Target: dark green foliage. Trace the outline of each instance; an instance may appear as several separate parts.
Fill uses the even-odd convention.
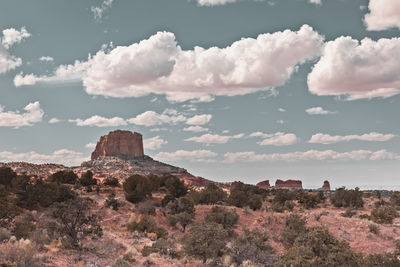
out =
[[[159,239],[150,246],[144,246],[143,250],[142,251],[142,255],[146,257],[153,253],[157,253],[163,256],[174,259],[178,259],[182,257],[182,253],[178,252],[176,248],[175,242],[169,239],[162,238],[160,239]]]
[[[309,193],[302,190],[300,190],[297,194],[297,199],[299,204],[301,204],[307,209],[312,209],[316,207],[320,202],[321,204],[321,200],[320,196],[314,193]]]
[[[164,195],[166,196],[162,199],[161,204],[162,207],[166,207],[170,202],[175,200],[175,197],[169,194],[166,194],[168,195]]]
[[[294,206],[293,202],[296,198],[296,192],[292,191],[290,191],[287,189],[276,189],[278,190],[274,190],[275,195],[273,200],[272,207],[273,211],[278,212],[282,212],[286,210],[290,211],[293,210]]]
[[[0,227],[5,227],[9,225],[10,225],[13,220],[20,212],[20,208],[17,206],[12,202],[7,199],[8,193],[8,192],[3,185],[0,185]]]
[[[115,198],[115,193],[111,193],[108,197],[105,203],[105,206],[108,207],[112,207],[113,210],[117,211],[121,205],[121,203],[116,199]]]
[[[371,220],[375,222],[375,223],[384,224],[392,224],[394,219],[398,216],[396,209],[392,206],[379,206],[381,207],[374,208],[371,212]]]
[[[88,199],[76,198],[76,199],[61,203],[57,203],[54,210],[52,215],[56,222],[56,226],[59,233],[63,236],[67,236],[71,242],[71,245],[76,248],[81,248],[81,240],[88,236],[102,236],[102,229],[99,223],[99,218],[95,215],[91,214],[90,207],[90,200]]]
[[[302,235],[307,232],[306,222],[307,221],[299,216],[300,215],[294,214],[290,214],[290,215],[286,217],[285,224],[285,228],[282,232],[281,234],[282,242],[285,248],[290,248],[293,244],[296,239],[301,235]]]
[[[184,182],[177,178],[173,176],[171,176],[165,181],[165,185],[170,194],[176,198],[178,198],[186,195],[188,191],[188,190]]]
[[[93,178],[93,173],[90,171],[88,171],[82,175],[79,180],[79,183],[83,186],[88,186],[97,185],[97,179]]]
[[[191,191],[189,194],[193,201],[197,204],[216,204],[216,203],[224,201],[226,198],[226,193],[219,187],[213,183],[208,183],[205,188],[200,191]]]
[[[225,228],[223,229],[229,229],[236,225],[238,223],[239,217],[239,216],[233,208],[230,212],[225,208],[214,206],[209,213],[206,214],[205,221],[208,222],[212,222],[220,224]]]
[[[156,212],[153,201],[148,200],[142,203],[138,204],[138,209],[141,214],[150,215],[155,215],[156,213]]]
[[[43,207],[47,207],[51,206],[54,202],[63,202],[75,198],[76,194],[67,186],[56,183],[47,183],[40,179],[37,180],[28,184],[27,184],[25,188],[17,193],[18,199],[17,205],[24,208],[31,209],[35,209],[39,205]]]
[[[194,216],[194,214],[190,214],[186,212],[180,212],[182,213],[172,214],[171,214],[167,216],[168,224],[171,226],[176,226],[178,223],[181,227],[181,231],[184,232],[185,232],[187,225],[188,225],[193,222]]]
[[[356,212],[351,209],[347,209],[345,213],[341,213],[341,216],[344,217],[351,218],[357,214]]]
[[[254,210],[261,208],[262,204],[262,199],[267,195],[267,191],[263,189],[258,188],[257,186],[251,185],[247,185],[240,182],[235,182],[231,188],[229,197],[227,201],[228,204],[238,207],[243,207],[248,206]]]
[[[168,216],[167,217],[168,221],[171,226],[175,226],[176,224],[180,224],[182,228],[182,232],[185,232],[186,226],[192,222],[194,218],[195,213],[195,209],[193,201],[187,197],[182,197],[180,198],[175,200],[168,203],[167,208],[168,212]]]
[[[78,178],[78,176],[72,171],[58,171],[50,176],[49,179],[50,182],[55,182],[65,184],[74,184],[77,182]]]
[[[370,224],[369,226],[369,230],[370,232],[375,234],[378,235],[380,230],[378,226],[375,224]]]
[[[331,203],[336,207],[345,207],[358,208],[362,208],[364,204],[362,197],[362,192],[357,188],[353,190],[347,190],[344,188],[338,188],[340,189],[336,189],[335,193],[331,196]]]
[[[399,206],[400,206],[400,192],[394,192],[390,197],[390,201],[392,205]]]
[[[204,263],[208,259],[213,259],[221,255],[226,245],[226,240],[228,236],[228,232],[221,225],[216,223],[198,222],[193,225],[187,232],[184,236],[182,240],[183,247],[186,254],[192,256],[202,259]]]
[[[3,185],[10,188],[12,180],[16,178],[17,176],[17,175],[11,168],[7,167],[1,167],[0,170],[0,185]]]
[[[135,231],[146,233],[155,233],[157,234],[157,238],[164,238],[168,236],[168,232],[165,228],[161,227],[158,227],[155,221],[150,218],[146,217],[143,217],[139,222],[131,222],[127,227],[128,231],[134,232]]]
[[[349,244],[345,241],[341,241],[335,238],[326,228],[320,227],[311,227],[309,230],[297,237],[292,245],[281,257],[277,266],[282,267],[318,266],[319,267],[362,267],[360,263],[362,260],[361,256],[353,252],[350,248]]]
[[[34,230],[35,232],[36,227],[33,223],[26,221],[20,221],[22,222],[17,222],[14,227],[13,232],[14,236],[18,239],[24,238],[22,239],[28,239],[32,234]]]
[[[275,260],[274,253],[274,249],[270,245],[265,243],[268,241],[268,236],[266,232],[260,232],[256,230],[251,231],[247,229],[244,229],[244,233],[236,238],[233,242],[231,249],[231,253],[233,260],[236,264],[241,265],[244,261],[249,260],[253,263],[258,265],[265,266],[273,266]]]
[[[116,187],[120,186],[119,180],[117,178],[111,177],[107,177],[109,178],[106,178],[103,184],[107,186]]]
[[[400,267],[400,262],[397,256],[397,255],[390,253],[386,253],[382,254],[372,254],[365,257],[362,264],[362,267]]]
[[[152,189],[152,185],[148,178],[144,176],[138,175],[134,175],[128,178],[127,178],[123,184],[123,188],[125,193],[125,196],[127,200],[133,203],[138,203],[140,202],[147,197],[151,196]]]

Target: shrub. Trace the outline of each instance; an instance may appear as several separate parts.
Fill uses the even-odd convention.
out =
[[[251,231],[247,229],[244,229],[244,233],[234,239],[231,249],[231,253],[233,260],[236,264],[241,265],[245,261],[250,260],[252,263],[263,266],[272,266],[275,260],[274,253],[274,249],[268,244],[265,243],[268,241],[268,236],[266,232],[260,232],[256,230]]]
[[[268,191],[261,189],[256,186],[252,185],[247,185],[240,182],[235,182],[231,188],[229,197],[227,201],[228,204],[238,207],[243,207],[248,206],[255,210],[261,208],[262,204],[262,200],[266,195]]]
[[[378,267],[376,266],[383,267],[400,267],[400,262],[397,255],[390,253],[384,253],[382,254],[373,254],[366,256],[365,257],[362,263],[362,267]]]
[[[9,225],[10,225],[13,220],[20,212],[20,208],[13,203],[6,199],[8,198],[4,197],[0,197],[0,227],[5,227]]]
[[[186,195],[188,191],[186,186],[183,181],[173,176],[171,176],[165,181],[165,185],[170,194],[176,198],[182,197]]]
[[[347,209],[345,213],[341,213],[341,215],[342,217],[351,218],[357,214],[356,212],[351,209]]]
[[[93,178],[93,173],[90,171],[88,171],[82,175],[79,180],[79,183],[83,186],[88,186],[97,185],[97,179]]]
[[[314,193],[308,193],[304,191],[299,191],[299,194],[298,192],[297,197],[298,203],[303,205],[306,209],[312,209],[316,207],[321,201],[321,200],[320,196]]]
[[[168,195],[164,195],[166,196],[162,199],[161,204],[162,207],[166,207],[170,202],[175,200],[176,198],[173,196],[169,194],[166,194]]]
[[[311,227],[310,229],[297,237],[291,247],[281,256],[277,266],[281,267],[292,266],[338,266],[336,267],[344,266],[353,267],[362,266],[360,263],[362,259],[359,255],[351,251],[349,244],[345,241],[337,240],[326,228],[320,227]]]
[[[116,187],[120,186],[119,180],[117,178],[111,177],[107,177],[109,178],[106,178],[103,184],[107,186]]]
[[[146,177],[139,175],[134,175],[128,178],[127,178],[123,184],[123,188],[125,193],[125,196],[127,200],[133,203],[138,203],[148,196],[151,196],[152,189],[152,185],[147,177]]]
[[[11,264],[9,265],[4,266],[32,267],[39,267],[44,265],[40,261],[40,260],[37,256],[38,252],[34,244],[27,240],[21,240],[14,242],[9,241],[2,249],[0,252],[0,264],[2,260]]]
[[[156,213],[156,211],[153,202],[149,200],[148,200],[144,202],[139,204],[138,207],[138,209],[141,214],[150,215],[155,215]]]
[[[232,209],[232,211],[228,211],[224,208],[218,207],[219,206],[214,206],[211,210],[211,212],[207,213],[205,219],[206,222],[212,222],[220,224],[225,228],[223,229],[227,229],[231,228],[238,223],[239,217],[235,210]]]
[[[134,222],[129,223],[127,227],[128,231],[134,232],[135,231],[146,233],[156,233],[158,238],[168,237],[168,232],[165,228],[161,227],[158,227],[155,221],[147,217],[143,217],[139,222],[132,221]]]
[[[175,214],[171,214],[167,216],[168,224],[171,226],[176,226],[176,224],[177,224],[181,225],[182,229],[182,232],[185,232],[186,228],[187,225],[193,222],[194,216],[194,214],[190,214],[186,212],[182,212],[182,213]]]
[[[14,227],[13,232],[14,236],[18,239],[22,239],[20,238],[26,239],[30,238],[33,232],[34,230],[35,232],[36,227],[33,223],[25,221],[21,221],[23,222],[17,222]]]
[[[185,232],[186,226],[192,222],[195,214],[195,209],[194,204],[192,200],[186,197],[182,197],[171,202],[167,205],[167,209],[169,214],[167,217],[168,221],[171,226],[175,226],[178,222],[182,227],[182,232]]]
[[[195,199],[193,199],[196,204],[215,204],[226,199],[226,193],[219,187],[213,183],[208,183],[205,188],[198,192],[194,191],[192,194],[196,195]]]
[[[198,222],[191,227],[184,236],[182,240],[183,247],[186,254],[203,260],[204,263],[208,259],[213,259],[217,257],[222,255],[223,250],[226,245],[226,239],[228,236],[228,232],[221,225],[216,223]]]
[[[362,197],[362,192],[357,188],[353,190],[347,190],[344,188],[338,188],[340,189],[336,189],[335,193],[331,196],[331,203],[336,207],[345,207],[358,208],[362,208],[364,204]]]
[[[375,222],[375,223],[384,224],[392,224],[394,219],[398,216],[397,212],[395,208],[391,206],[382,206],[380,207],[374,208],[371,212],[371,220]]]
[[[65,184],[74,184],[77,182],[78,178],[78,176],[72,171],[58,171],[50,176],[48,179],[50,180],[48,181],[55,182]]]
[[[177,259],[181,258],[181,253],[177,251],[176,247],[175,242],[169,239],[168,239],[163,238],[159,239],[150,246],[144,246],[144,247],[142,251],[142,255],[146,257],[153,253],[157,253],[163,256],[165,256],[174,259],[178,258]]]
[[[105,203],[105,206],[108,207],[112,207],[113,210],[117,211],[121,205],[121,203],[116,199],[115,198],[115,193],[111,193],[108,197]]]
[[[290,214],[290,215],[286,217],[285,224],[285,228],[282,232],[281,234],[282,242],[285,248],[290,248],[293,244],[296,239],[301,235],[307,232],[306,222],[307,221],[299,216],[300,215],[294,214]]]
[[[1,167],[0,170],[0,184],[5,186],[10,188],[12,180],[16,178],[17,176],[17,175],[11,168],[7,167]]]
[[[400,192],[394,192],[390,197],[390,201],[392,205],[399,206],[400,206]]]
[[[71,241],[71,245],[76,248],[80,248],[81,246],[80,241],[89,236],[102,236],[102,229],[98,222],[98,218],[96,215],[92,215],[90,211],[90,200],[88,199],[77,198],[63,203],[57,203],[54,210],[52,215],[55,220],[56,218],[56,225],[57,229],[62,235],[67,237]]]
[[[379,227],[375,224],[370,224],[369,227],[369,232],[373,233],[377,235],[378,235],[380,230]]]

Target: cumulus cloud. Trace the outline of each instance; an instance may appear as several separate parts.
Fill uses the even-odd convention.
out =
[[[260,137],[264,139],[260,142],[257,143],[263,146],[267,145],[280,146],[286,146],[295,144],[298,140],[297,136],[294,134],[290,133],[276,132],[278,133],[269,134],[261,132],[254,132],[249,135],[249,137]]]
[[[22,40],[29,37],[31,35],[27,31],[25,27],[22,27],[20,31],[13,28],[6,29],[2,31],[2,35],[0,38],[0,74],[5,73],[18,67],[22,64],[22,60],[19,58],[14,56],[9,53],[8,49],[15,44],[22,42]]]
[[[42,110],[39,102],[33,102],[24,107],[25,112],[15,111],[4,111],[4,107],[0,106],[0,127],[13,127],[18,128],[24,126],[31,126],[35,123],[42,121],[43,116],[45,112]]]
[[[155,159],[163,161],[176,161],[187,160],[193,162],[200,162],[209,161],[213,158],[217,156],[217,153],[214,152],[209,150],[196,150],[190,151],[182,150],[178,150],[174,152],[162,152],[158,153],[155,157]]]
[[[16,28],[11,28],[3,30],[2,33],[3,37],[1,38],[1,42],[3,46],[7,49],[14,45],[14,44],[21,43],[23,39],[30,37],[32,35],[25,29],[27,28],[23,27],[19,30],[15,29]]]
[[[170,101],[183,101],[194,99],[201,101],[211,101],[215,95],[224,95],[229,96],[246,94],[258,91],[270,90],[275,87],[283,85],[297,69],[298,65],[319,56],[323,45],[324,38],[307,25],[303,25],[298,31],[287,30],[270,34],[261,34],[256,38],[244,38],[224,48],[212,47],[207,49],[200,47],[196,47],[192,50],[184,50],[178,45],[174,34],[169,32],[159,32],[147,39],[129,46],[120,46],[110,49],[102,49],[86,61],[70,65],[72,71],[83,67],[83,72],[75,71],[74,73],[80,75],[87,93],[93,95],[100,95],[112,97],[139,97],[150,94],[165,94]],[[56,73],[50,77],[38,77],[41,82],[58,80],[63,81],[70,77],[61,77]]]
[[[197,132],[205,132],[209,130],[210,129],[199,126],[191,126],[187,127],[183,129],[184,131]]]
[[[85,145],[85,149],[86,148],[94,149],[96,147],[96,143],[89,143]]]
[[[311,72],[308,76],[308,86],[311,93],[318,95],[327,95],[344,96],[349,100],[362,99],[364,98],[369,99],[379,97],[386,98],[400,93],[400,55],[398,52],[400,49],[400,38],[384,39],[380,39],[376,41],[366,38],[360,42],[349,37],[340,37],[335,40],[326,43],[322,56]]]
[[[286,161],[290,162],[299,161],[339,161],[358,160],[356,161],[365,160],[400,160],[400,155],[395,153],[389,152],[385,150],[374,151],[368,150],[356,150],[348,152],[339,152],[331,150],[317,151],[319,150],[310,150],[303,152],[280,153],[264,154],[257,154],[254,152],[245,152],[225,153],[224,156],[225,157],[224,162],[226,163],[243,162],[258,162],[281,161]]]
[[[6,151],[0,152],[0,161],[5,162],[11,162],[20,161],[34,163],[38,164],[47,163],[56,163],[63,164],[71,166],[72,165],[79,165],[84,161],[88,160],[88,158],[83,156],[81,152],[72,151],[67,149],[62,149],[54,152],[50,154],[42,154],[35,152],[18,153]]]
[[[62,121],[57,118],[51,118],[49,121],[50,124],[53,124],[61,122]]]
[[[286,109],[280,108],[277,110],[280,112],[286,112]]]
[[[345,142],[354,140],[367,141],[384,142],[396,137],[396,135],[390,134],[384,134],[373,132],[371,132],[371,133],[359,135],[350,135],[342,136],[338,135],[332,136],[328,134],[324,134],[320,133],[314,134],[309,141],[309,143],[327,144],[331,144],[341,142]]]
[[[119,117],[107,118],[96,115],[93,116],[87,119],[81,119],[69,120],[69,122],[74,123],[78,126],[88,126],[107,127],[112,127],[123,126],[127,125],[127,123],[124,119]]]
[[[50,56],[43,56],[39,58],[40,61],[49,62],[55,61],[54,60],[54,58]]]
[[[144,146],[145,149],[152,150],[156,150],[160,149],[163,145],[168,143],[167,141],[163,139],[159,136],[154,136],[156,137],[145,139],[143,140]]]
[[[237,2],[237,0],[197,0],[198,5],[201,6],[215,6],[228,4]]]
[[[204,114],[200,115],[196,115],[188,119],[187,118],[186,124],[191,125],[204,125],[208,123],[209,123],[212,118],[212,115],[210,114]]]
[[[113,0],[104,0],[101,6],[91,6],[91,12],[92,12],[95,19],[97,20],[101,20],[106,10],[107,11],[112,6]]]
[[[243,137],[245,135],[243,134],[239,134],[231,136],[225,135],[211,134],[207,133],[209,134],[204,134],[200,136],[196,137],[193,137],[185,139],[185,141],[191,141],[199,143],[208,144],[206,145],[213,144],[224,144],[233,139],[239,139]]]
[[[325,110],[321,107],[314,107],[306,109],[306,113],[308,113],[310,115],[323,115],[334,114],[337,112],[333,111]]]
[[[309,0],[309,3],[318,5],[322,5],[322,0]]]
[[[159,114],[153,111],[147,111],[143,113],[138,115],[135,117],[128,120],[129,123],[144,126],[153,126],[165,124],[175,124],[186,120],[186,117],[180,114],[178,114],[169,110],[167,110],[162,113],[163,114]]]
[[[369,6],[370,13],[366,14],[364,19],[368,30],[373,31],[385,30],[391,28],[396,27],[400,29],[400,2],[397,0],[369,0]]]

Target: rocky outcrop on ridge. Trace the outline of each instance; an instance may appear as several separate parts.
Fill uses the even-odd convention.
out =
[[[329,181],[325,180],[323,183],[323,187],[322,185],[321,190],[326,191],[330,191],[331,189]]]
[[[302,185],[302,181],[300,180],[288,180],[284,181],[279,179],[275,181],[275,188],[279,188],[294,189],[303,189]]]
[[[265,181],[260,182],[255,185],[258,186],[260,188],[265,189],[269,189],[271,188],[269,180],[265,180]]]

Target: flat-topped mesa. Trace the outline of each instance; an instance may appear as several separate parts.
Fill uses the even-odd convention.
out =
[[[116,130],[116,131],[111,132],[107,135],[102,136],[98,142],[94,151],[91,155],[91,159],[93,160],[100,157],[110,156],[125,157],[133,157],[131,158],[139,157],[143,157],[144,153],[142,135],[136,132],[133,133],[129,131]]]
[[[265,181],[260,182],[255,185],[258,186],[260,188],[265,189],[269,189],[271,188],[269,180],[265,180]]]
[[[278,179],[275,183],[275,188],[279,188],[294,189],[303,189],[302,185],[302,181],[300,180],[289,180],[283,181]]]

